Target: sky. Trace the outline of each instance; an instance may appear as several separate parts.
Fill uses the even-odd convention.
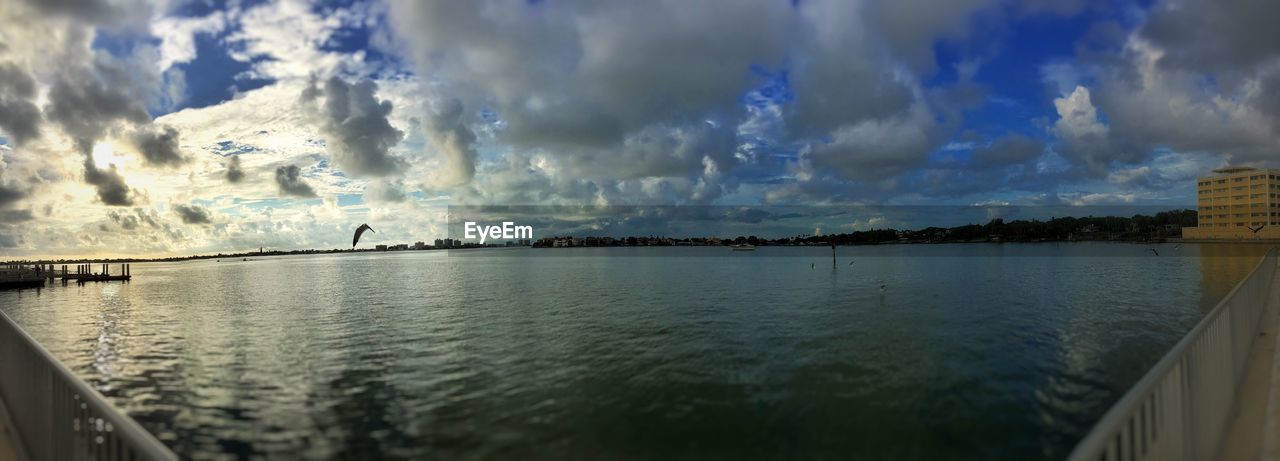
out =
[[[258,249],[341,248],[359,223],[371,223],[381,244],[445,238],[448,206],[537,205],[608,207],[641,205],[714,206],[726,211],[757,206],[1094,206],[1195,207],[1194,177],[1226,165],[1280,166],[1280,26],[1280,2],[1257,0],[1086,1],[1082,0],[733,0],[613,2],[540,0],[272,2],[251,1],[2,0],[0,15],[0,257],[165,256]],[[862,216],[823,224],[832,232],[880,226],[921,227],[934,223]]]

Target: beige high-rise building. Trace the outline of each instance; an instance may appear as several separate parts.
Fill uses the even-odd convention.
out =
[[[1263,239],[1280,239],[1280,170],[1245,167],[1233,167],[1213,170],[1214,175],[1198,178],[1198,227],[1183,228],[1183,238],[1190,239],[1254,240]]]

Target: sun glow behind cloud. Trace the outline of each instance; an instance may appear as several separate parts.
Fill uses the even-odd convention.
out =
[[[122,168],[121,163],[122,158],[115,155],[115,147],[113,143],[109,141],[102,141],[95,143],[92,152],[92,156],[95,166],[100,169],[110,168],[113,164],[118,168]]]

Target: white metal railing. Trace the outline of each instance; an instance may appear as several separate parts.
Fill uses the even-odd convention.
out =
[[[1214,456],[1223,437],[1261,320],[1272,292],[1271,287],[1277,267],[1277,250],[1272,248],[1253,270],[1112,407],[1076,447],[1068,459],[1074,461],[1185,460],[1207,460]]]
[[[0,397],[8,411],[21,453],[31,460],[168,460],[177,459],[174,453],[130,418],[112,406],[104,397],[75,375],[0,310]]]

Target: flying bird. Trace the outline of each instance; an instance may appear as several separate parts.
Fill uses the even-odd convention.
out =
[[[1160,256],[1158,252],[1155,248],[1149,248],[1148,250],[1152,252],[1155,256]]]
[[[376,232],[366,223],[360,226],[356,229],[353,237],[353,241],[352,248],[354,249],[363,233],[367,230],[371,232]]]
[[[1258,228],[1249,227],[1249,229],[1252,233],[1256,234],[1266,226],[1267,225],[1263,224],[1256,227]]]

